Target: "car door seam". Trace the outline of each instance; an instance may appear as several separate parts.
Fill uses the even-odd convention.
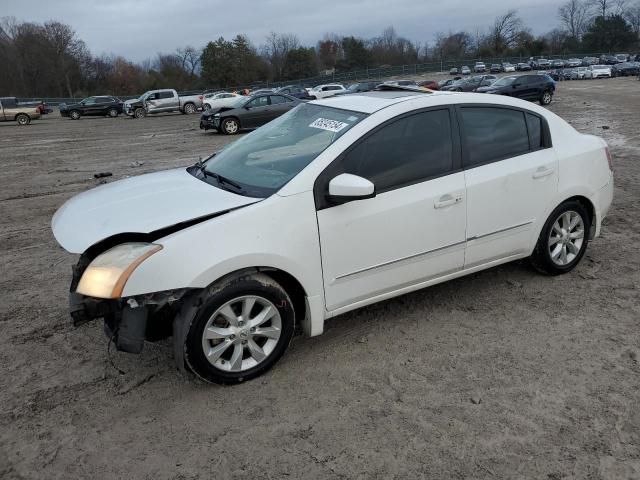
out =
[[[519,228],[525,226],[533,224],[535,222],[532,220],[525,222],[512,226],[501,229],[488,233],[467,238],[467,241],[478,240],[490,236],[505,232],[511,230]]]

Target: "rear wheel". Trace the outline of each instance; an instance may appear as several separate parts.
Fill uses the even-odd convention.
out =
[[[551,91],[548,90],[544,92],[540,99],[540,104],[543,105],[548,105],[551,103],[552,99],[552,95]]]
[[[193,114],[196,110],[196,108],[194,104],[192,103],[187,103],[184,107],[184,113],[189,114]]]
[[[76,120],[80,119],[81,115],[79,111],[76,110],[72,110],[69,115],[71,119]]]
[[[22,113],[17,115],[15,119],[18,124],[18,125],[22,126],[29,125],[31,121],[30,117],[27,115]]]
[[[118,116],[119,114],[117,109],[116,108],[112,108],[108,110],[108,116],[112,118],[114,118]]]
[[[203,380],[215,383],[238,383],[258,376],[270,369],[284,353],[292,337],[294,329],[294,312],[290,298],[281,286],[264,274],[255,273],[235,279],[220,287],[212,287],[208,293],[203,294],[202,304],[190,325],[184,347],[186,361],[191,370]]]
[[[240,126],[238,120],[234,118],[226,118],[222,123],[222,130],[225,134],[230,135],[236,134],[239,132]]]
[[[557,275],[569,272],[580,262],[586,250],[588,243],[588,235],[591,227],[589,214],[584,206],[576,201],[567,201],[553,211],[543,228],[530,261],[536,269],[543,273],[551,275]]]

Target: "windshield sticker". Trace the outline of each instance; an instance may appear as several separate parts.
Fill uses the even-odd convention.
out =
[[[357,120],[357,117],[353,116],[351,116],[347,118],[348,121],[352,121],[352,122]]]
[[[345,128],[350,124],[330,119],[319,118],[312,122],[308,127],[321,129],[334,132],[338,132]]]

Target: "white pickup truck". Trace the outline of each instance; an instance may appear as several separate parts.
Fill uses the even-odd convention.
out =
[[[175,89],[161,89],[146,92],[137,99],[129,100],[125,101],[123,105],[123,112],[127,115],[136,118],[141,118],[149,114],[169,112],[180,112],[184,114],[191,114],[202,108],[203,99],[203,95],[194,95],[180,96]]]

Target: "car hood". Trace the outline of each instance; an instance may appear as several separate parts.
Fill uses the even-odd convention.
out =
[[[79,194],[69,200],[58,209],[52,220],[52,231],[57,241],[63,248],[72,253],[81,253],[91,246],[111,236],[123,233],[148,233],[200,218],[221,213],[260,201],[261,199],[238,195],[211,185],[194,177],[184,168],[180,168],[137,176],[110,183]]]

